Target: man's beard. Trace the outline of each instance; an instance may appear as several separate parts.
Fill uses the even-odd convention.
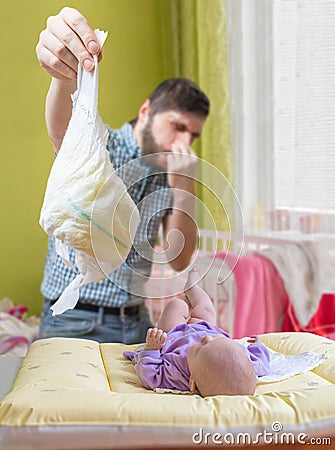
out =
[[[142,141],[141,148],[143,156],[146,156],[146,161],[149,165],[155,168],[163,169],[167,168],[167,152],[160,146],[158,144],[152,132],[152,120],[149,120],[142,132]],[[152,155],[148,157],[147,155]]]

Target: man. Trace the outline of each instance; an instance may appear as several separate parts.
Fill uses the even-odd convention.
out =
[[[54,239],[50,237],[42,289],[45,299],[40,328],[40,337],[57,336],[84,337],[102,342],[109,341],[131,343],[144,341],[147,328],[151,325],[144,304],[143,284],[150,275],[152,254],[152,249],[157,239],[159,226],[163,224],[163,243],[166,250],[166,256],[172,268],[179,271],[187,267],[196,243],[196,227],[194,221],[194,180],[196,168],[196,158],[190,144],[200,135],[209,111],[209,101],[205,94],[194,83],[184,79],[170,79],[160,84],[153,93],[141,106],[136,119],[117,130],[108,129],[109,137],[107,146],[111,161],[126,185],[129,193],[139,210],[141,221],[135,236],[134,244],[125,263],[103,280],[81,287],[79,301],[74,310],[67,311],[61,315],[52,317],[50,307],[58,298],[64,289],[75,276],[75,271],[66,267],[56,253]],[[46,29],[41,32],[36,51],[40,64],[52,77],[46,101],[46,121],[48,132],[56,153],[60,148],[72,111],[71,94],[75,91],[78,61],[89,72],[94,69],[92,54],[98,54],[101,60],[100,49],[94,33],[83,16],[76,9],[64,8],[59,14],[48,19]]]

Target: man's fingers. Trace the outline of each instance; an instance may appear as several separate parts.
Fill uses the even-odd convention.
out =
[[[39,54],[43,57],[39,60],[41,65],[51,76],[64,81],[68,80],[69,78],[76,79],[76,72],[70,67],[61,61],[52,53],[48,49],[40,47]],[[38,51],[38,46],[37,49]]]
[[[102,57],[101,50],[98,41],[94,32],[83,15],[73,8],[65,7],[56,15],[48,17],[46,29],[41,32],[39,42],[36,47],[36,53],[42,67],[52,76],[61,80],[67,80],[76,78],[78,62],[83,66],[86,71],[90,72],[94,70],[94,54],[98,55],[98,62]]]
[[[75,32],[58,16],[48,18],[48,29],[49,33],[47,45],[50,51],[56,56],[64,61],[66,59],[69,64],[74,68],[73,65],[78,66],[78,60],[83,67],[84,65],[84,61],[90,61],[93,69],[94,65],[93,58],[86,48],[83,42]]]
[[[175,153],[195,156],[195,154],[191,146],[185,144],[177,141],[172,144],[172,153]]]
[[[198,160],[197,156],[193,151],[191,147],[182,145],[174,145],[171,152],[168,153],[168,170],[175,171],[180,171],[180,174],[184,174],[195,175],[195,171],[197,166]]]
[[[80,12],[72,8],[66,7],[61,10],[60,15],[72,30],[74,30],[84,44],[87,50],[92,54],[99,54],[100,48],[97,39],[94,32],[88,23],[86,19]]]
[[[49,66],[49,68],[64,75],[65,77],[74,78],[76,75],[78,64],[76,57],[71,53],[67,49],[62,42],[60,42],[58,38],[52,34],[47,32],[45,30],[40,33],[40,40],[36,50],[40,47],[39,53],[41,61],[43,61],[42,65],[47,71]]]
[[[45,44],[51,52],[75,71],[79,61],[82,66],[87,70],[93,70],[95,64],[91,53],[99,53],[99,46],[95,34],[84,17],[77,11],[70,8],[64,8],[59,15],[49,17],[47,21],[47,27],[48,33],[47,38],[44,38]]]
[[[193,166],[197,164],[197,157],[195,153],[191,147],[186,145],[178,142],[173,144],[172,148],[172,152],[168,153],[168,161],[170,158],[170,164],[175,165],[182,167]]]

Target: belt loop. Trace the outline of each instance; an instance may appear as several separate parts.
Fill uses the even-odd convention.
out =
[[[125,307],[120,307],[120,317],[122,318],[126,318],[127,316],[127,314],[125,312]]]
[[[100,306],[98,310],[98,313],[97,322],[99,325],[103,324],[104,320],[104,307]]]

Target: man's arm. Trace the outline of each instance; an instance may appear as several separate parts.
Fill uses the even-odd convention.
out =
[[[195,181],[197,162],[197,157],[189,146],[176,143],[174,150],[169,156],[168,161],[168,182],[173,191],[173,208],[172,213],[166,216],[163,223],[164,237],[164,245],[167,257],[172,268],[177,271],[185,269],[189,263],[196,246],[197,236],[197,227],[194,219],[195,213]]]
[[[95,34],[84,17],[76,9],[65,7],[55,16],[49,17],[47,21],[47,27],[41,32],[39,41],[36,47],[36,53],[41,66],[51,75],[52,79],[46,102],[46,122],[49,135],[57,152],[60,147],[68,125],[69,120],[71,116],[72,107],[71,94],[76,90],[76,82],[78,62],[83,66],[85,70],[90,71],[94,70],[94,61],[92,55],[98,53],[100,50]]]
[[[54,147],[56,154],[61,146],[72,112],[72,105],[71,94],[76,90],[76,83],[65,83],[56,78],[52,78],[49,90],[46,99],[45,116],[48,133]]]

